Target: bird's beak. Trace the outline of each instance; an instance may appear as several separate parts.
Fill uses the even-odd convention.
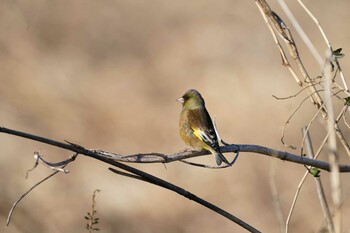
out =
[[[178,98],[175,100],[181,103],[184,103],[184,98],[182,97]]]

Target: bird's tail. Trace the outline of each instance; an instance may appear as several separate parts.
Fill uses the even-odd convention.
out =
[[[222,162],[223,162],[228,165],[231,166],[231,165],[221,152],[219,152],[215,151],[215,156],[217,165],[220,166]]]

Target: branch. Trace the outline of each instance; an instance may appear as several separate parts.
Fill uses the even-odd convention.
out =
[[[248,152],[255,153],[277,158],[286,161],[306,165],[312,166],[323,170],[330,171],[330,164],[324,161],[307,158],[306,157],[290,153],[285,151],[281,151],[258,145],[242,144],[234,144],[220,147],[221,153],[236,152]],[[206,155],[210,154],[210,152],[205,151],[187,150],[172,154],[150,153],[141,153],[130,155],[125,155],[117,154],[98,150],[94,152],[96,152],[100,155],[113,158],[118,161],[126,162],[143,163],[167,163],[185,159],[195,157]],[[350,165],[344,164],[339,166],[340,172],[350,172]]]
[[[155,179],[150,179],[128,173],[123,172],[112,168],[109,168],[109,170],[117,174],[136,179],[156,185],[175,192],[206,207],[223,216],[224,216],[234,222],[251,232],[260,232],[241,220],[229,213],[222,209],[191,193],[177,186],[163,180],[158,179],[154,180]]]
[[[141,153],[130,155],[123,155],[115,153],[106,152],[101,150],[89,150],[72,143],[65,143],[42,137],[10,129],[4,127],[0,127],[0,133],[5,133],[37,141],[65,149],[97,159],[109,163],[110,161],[117,162],[117,161],[124,162],[149,163],[167,163],[185,159],[209,154],[211,153],[207,151],[187,150],[172,154],[152,153]],[[302,156],[290,153],[285,151],[281,151],[258,145],[240,144],[235,144],[233,145],[228,145],[220,147],[222,153],[235,152],[248,152],[255,153],[277,158],[286,161],[311,166],[330,172],[330,166],[328,162],[312,159]],[[350,165],[346,164],[339,164],[339,172],[350,172]],[[132,168],[130,172],[134,173],[137,169]],[[122,164],[125,168],[130,166]]]
[[[165,188],[171,190],[196,202],[206,207],[230,220],[234,222],[250,232],[259,233],[260,231],[251,226],[247,223],[238,218],[222,209],[210,203],[179,187],[159,178],[154,176],[150,174],[137,169],[116,161],[116,160],[110,157],[102,155],[91,150],[86,149],[79,145],[71,143],[65,143],[42,137],[2,127],[0,127],[0,132],[6,133],[37,141],[72,151],[76,153],[88,156],[119,168],[128,172],[129,173],[122,172],[120,173],[128,174],[129,177],[143,180]],[[112,169],[115,173],[118,170]]]

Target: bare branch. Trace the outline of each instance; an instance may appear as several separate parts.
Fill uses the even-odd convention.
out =
[[[65,149],[90,157],[109,163],[109,162],[115,163],[124,168],[137,172],[137,170],[124,164],[118,163],[117,161],[125,162],[148,163],[167,163],[189,158],[210,154],[209,151],[186,150],[178,153],[171,154],[153,153],[140,153],[132,155],[124,155],[102,151],[103,150],[89,150],[81,146],[71,143],[63,143],[50,139],[10,129],[4,127],[0,127],[0,132],[10,134],[51,145]],[[241,144],[234,144],[230,145],[228,144],[219,148],[223,153],[234,152],[248,152],[255,153],[277,158],[286,161],[316,167],[323,170],[330,171],[330,166],[328,162],[311,159],[284,151],[281,151],[257,145]],[[339,164],[339,172],[350,172],[350,165],[344,164]]]
[[[143,181],[156,185],[175,192],[183,196],[200,204],[221,215],[236,223],[241,226],[247,230],[251,232],[261,232],[256,229],[241,220],[222,209],[208,202],[185,190],[180,187],[160,179],[159,178],[155,179],[148,179],[148,178],[132,174],[120,171],[117,170],[113,168],[109,168],[109,170],[117,174],[125,176]]]
[[[28,190],[19,197],[19,198],[13,205],[9,212],[6,224],[8,227],[11,221],[11,218],[14,210],[21,200],[34,189],[42,183],[55,175],[61,171],[56,170],[56,171],[46,177],[40,181],[38,182],[34,185]],[[64,168],[66,165],[63,166],[63,167]]]

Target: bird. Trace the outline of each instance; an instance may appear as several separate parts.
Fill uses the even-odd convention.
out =
[[[221,152],[219,145],[218,138],[217,134],[210,116],[205,106],[205,102],[202,96],[197,90],[193,89],[190,89],[183,94],[184,95],[176,100],[182,104],[182,110],[180,114],[179,127],[179,131],[181,139],[188,145],[198,150],[202,150],[204,149],[209,151],[215,156],[217,165],[220,166],[223,162],[228,165],[231,166],[231,165],[224,156]]]

